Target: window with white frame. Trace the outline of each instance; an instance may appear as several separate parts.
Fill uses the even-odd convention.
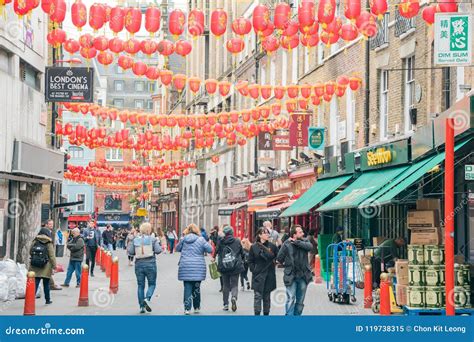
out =
[[[135,81],[135,91],[138,92],[144,92],[145,90],[145,82],[143,81]]]
[[[405,133],[412,131],[412,126],[410,118],[410,110],[414,104],[415,80],[415,74],[414,70],[415,66],[415,57],[411,56],[404,59],[404,117],[404,121]]]
[[[266,62],[264,62],[260,64],[260,84],[266,84]],[[268,59],[268,56],[267,57]]]
[[[275,69],[276,65],[276,58],[277,58],[276,54],[272,54],[274,55],[269,56],[270,60],[270,83],[273,87],[275,85],[276,71]]]
[[[134,105],[136,109],[143,109],[144,107],[144,100],[134,100]]]
[[[153,101],[151,100],[147,100],[147,109],[149,110],[153,110]]]
[[[80,147],[74,146],[70,146],[68,149],[68,153],[71,157],[73,159],[82,159],[84,156],[84,149]]]
[[[114,84],[115,91],[119,92],[123,92],[124,90],[124,81],[122,80],[116,80],[115,79]]]
[[[123,161],[123,153],[122,149],[115,149],[111,148],[106,151],[106,160],[109,161]]]
[[[294,84],[296,84],[298,80],[298,63],[299,47],[298,47],[292,50],[292,73],[291,77],[293,85]]]
[[[77,198],[76,196],[78,202],[80,201],[84,201],[82,202],[84,203],[77,205],[77,208],[76,206],[78,212],[83,212],[85,211],[86,203],[86,195],[84,194],[77,194]]]
[[[388,130],[388,100],[389,78],[389,70],[380,70],[379,75],[379,102],[380,124],[380,138],[383,139],[387,138]]]
[[[113,106],[116,108],[123,108],[124,106],[124,100],[122,99],[113,99]]]

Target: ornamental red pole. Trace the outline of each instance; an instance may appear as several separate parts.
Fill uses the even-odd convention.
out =
[[[454,300],[454,123],[454,118],[446,118],[445,157],[445,215],[444,219],[445,225],[445,278],[446,308],[446,315],[451,316],[455,315]]]
[[[373,303],[372,292],[373,291],[372,286],[373,286],[372,282],[372,269],[370,265],[366,265],[365,267],[364,280],[364,308],[368,308],[369,309],[371,308]]]

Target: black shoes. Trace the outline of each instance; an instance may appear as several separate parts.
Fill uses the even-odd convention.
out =
[[[54,303],[50,300],[48,301],[46,301],[45,304],[48,305]]]
[[[232,307],[232,311],[235,312],[237,310],[236,299],[235,297],[232,297],[231,302],[232,306],[230,307]]]

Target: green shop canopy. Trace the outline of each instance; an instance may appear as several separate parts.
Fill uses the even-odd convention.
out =
[[[346,182],[353,176],[347,174],[346,176],[342,176],[331,178],[317,180],[310,189],[309,189],[298,199],[288,208],[279,216],[284,217],[295,216],[309,212],[309,210],[325,199],[333,193],[337,189]]]
[[[400,174],[408,168],[408,166],[404,166],[400,167],[390,168],[371,171],[363,173],[343,191],[325,204],[318,208],[317,211],[327,211],[351,208],[355,208],[366,202],[371,202],[371,195],[373,194],[381,188],[388,184]]]
[[[376,203],[380,205],[391,203],[394,198],[408,188],[418,181],[430,170],[445,160],[445,151],[437,155],[424,159],[411,165],[406,171],[399,175],[395,181],[389,185],[391,187],[385,187],[373,196]],[[469,140],[456,144],[455,151],[465,145]]]

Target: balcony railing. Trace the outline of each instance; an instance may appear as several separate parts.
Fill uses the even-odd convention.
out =
[[[415,18],[411,18],[409,19],[405,18],[400,15],[399,11],[395,11],[395,37],[399,37],[404,33],[410,30],[411,29],[416,27],[415,20]]]
[[[386,13],[383,19],[377,23],[377,34],[373,37],[370,40],[370,47],[372,50],[377,48],[383,45],[388,43],[389,39],[389,31],[388,27],[389,19],[389,13]]]

